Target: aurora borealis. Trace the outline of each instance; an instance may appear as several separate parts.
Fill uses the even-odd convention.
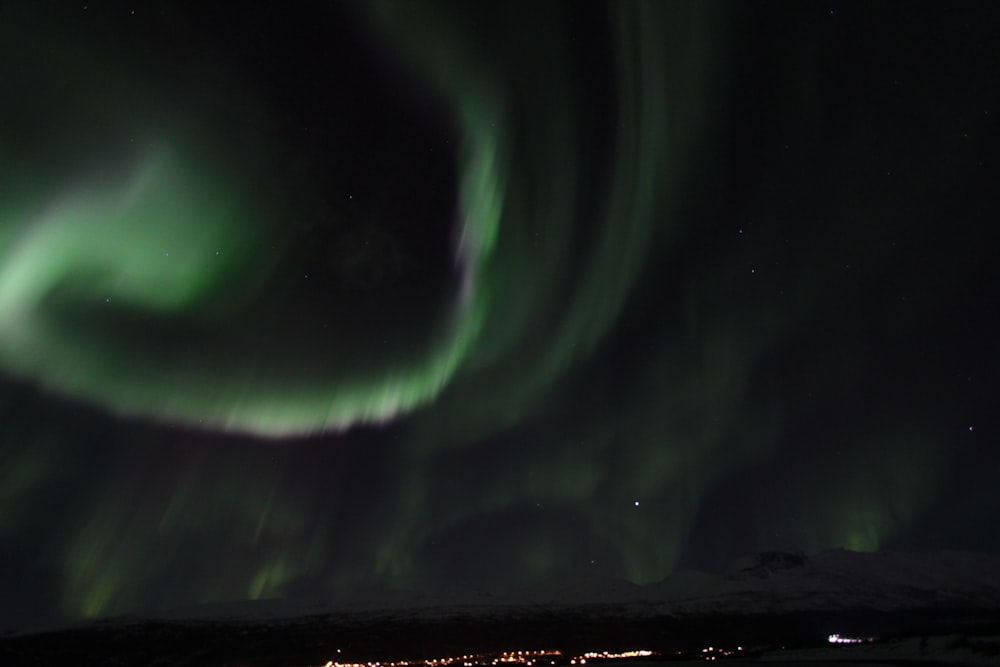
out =
[[[5,626],[136,613],[241,599],[344,596],[365,588],[510,591],[558,579],[617,577],[645,584],[680,568],[721,568],[737,556],[771,547],[1000,550],[996,532],[997,271],[992,255],[996,134],[991,92],[998,74],[995,9],[969,3],[944,11],[791,2],[758,7],[717,2],[524,3],[311,2],[231,9],[187,3],[22,2],[0,6],[0,569]]]

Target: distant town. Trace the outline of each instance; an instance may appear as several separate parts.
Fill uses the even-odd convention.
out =
[[[600,664],[622,660],[649,659],[662,659],[667,656],[654,651],[639,649],[619,652],[593,651],[577,655],[567,655],[558,650],[505,651],[497,653],[481,653],[429,659],[395,661],[351,662],[330,660],[321,667],[488,667],[512,665],[519,665],[527,667]],[[742,654],[743,646],[728,649],[714,646],[710,646],[696,651],[678,651],[669,657],[687,659],[702,659],[708,661]]]

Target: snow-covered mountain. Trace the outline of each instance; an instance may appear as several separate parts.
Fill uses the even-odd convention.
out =
[[[642,589],[642,596],[661,612],[678,615],[787,613],[801,611],[839,611],[860,609],[885,612],[908,610],[952,608],[959,609],[1000,609],[1000,558],[960,552],[914,553],[875,552],[863,553],[839,549],[808,556],[796,551],[767,552],[736,561],[725,573],[677,572],[661,582]]]
[[[374,588],[343,591],[336,599],[282,600],[204,606],[41,633],[24,632],[0,637],[0,664],[146,664],[153,655],[160,664],[187,665],[218,664],[288,665],[324,664],[333,657],[357,661],[456,655],[529,648],[557,648],[569,656],[592,650],[647,648],[661,654],[702,656],[706,647],[748,647],[765,661],[844,659],[847,653],[826,647],[828,634],[885,638],[874,648],[865,644],[854,659],[891,656],[895,659],[926,659],[930,652],[944,663],[977,664],[1000,657],[1000,558],[951,552],[929,554],[861,553],[838,550],[808,556],[796,551],[770,552],[739,560],[722,573],[678,572],[660,582],[642,587],[620,581],[563,578],[521,590],[423,592]]]
[[[332,600],[272,600],[186,608],[157,616],[164,618],[278,618],[330,613],[402,616],[410,618],[438,618],[487,614],[522,616],[536,610],[603,609],[617,616],[664,616],[681,617],[769,615],[802,612],[830,612],[863,610],[876,612],[915,611],[926,609],[1000,610],[1000,558],[963,552],[909,553],[888,552],[866,553],[837,549],[810,556],[794,550],[766,552],[736,560],[725,572],[678,571],[657,583],[641,586],[620,580],[589,578],[563,578],[519,590],[430,592],[379,588],[363,588],[347,591]]]

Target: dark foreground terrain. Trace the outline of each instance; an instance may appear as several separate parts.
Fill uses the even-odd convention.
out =
[[[871,648],[908,642],[909,649],[877,664],[908,664],[911,660],[938,661],[942,664],[1000,664],[1000,615],[966,610],[900,612],[814,613],[745,617],[677,618],[663,615],[637,616],[629,608],[603,606],[561,610],[526,608],[503,610],[463,610],[320,615],[284,620],[121,621],[0,639],[0,664],[97,665],[226,665],[254,667],[323,665],[328,662],[411,661],[476,654],[481,656],[506,651],[541,649],[560,650],[564,664],[587,651],[619,652],[644,648],[659,654],[650,659],[670,661],[702,658],[708,646],[719,659],[726,660],[720,649],[735,650],[739,660],[778,660],[783,654],[793,662],[807,650],[817,651],[809,660],[857,661],[871,659],[854,647],[833,647],[828,644],[829,634],[874,638]]]

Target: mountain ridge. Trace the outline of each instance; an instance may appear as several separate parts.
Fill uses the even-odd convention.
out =
[[[1000,557],[957,551],[921,553],[893,552],[856,552],[843,549],[826,550],[811,556],[794,549],[763,552],[736,560],[720,574],[689,569],[675,572],[658,582],[641,585],[618,579],[565,577],[524,589],[494,592],[481,589],[438,591],[407,590],[370,587],[344,591],[332,599],[308,598],[244,601],[188,607],[143,616],[160,620],[225,618],[232,619],[274,618],[329,614],[398,614],[423,617],[505,612],[518,615],[535,610],[563,610],[581,607],[605,607],[640,616],[666,616],[748,615],[857,610],[887,612],[948,607],[967,609],[1000,609]]]

